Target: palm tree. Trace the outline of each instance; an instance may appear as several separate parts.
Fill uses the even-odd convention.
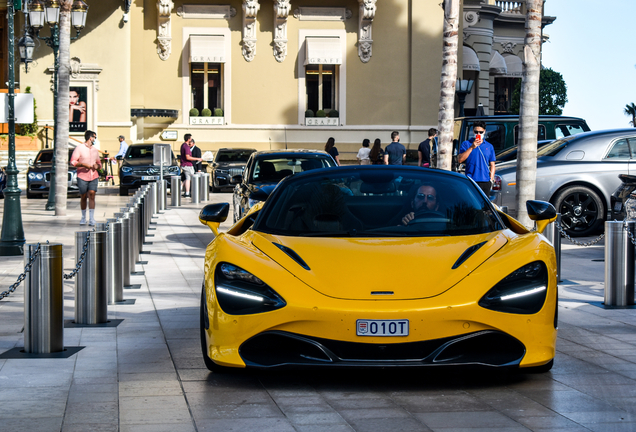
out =
[[[533,223],[528,216],[525,201],[535,199],[538,120],[541,42],[542,38],[541,27],[543,0],[526,0],[527,11],[526,16],[524,51],[523,74],[520,99],[520,115],[519,119],[520,139],[517,163],[517,184],[516,193],[517,219],[527,227],[531,227]]]
[[[67,207],[68,167],[69,111],[68,104],[68,100],[70,77],[70,48],[71,12],[72,0],[60,0],[59,32],[59,54],[57,108],[57,123],[55,127],[56,153],[55,192],[55,216],[65,216]]]
[[[459,15],[459,0],[445,0],[442,4],[444,11],[443,44],[443,52],[441,78],[441,88],[438,121],[439,138],[437,168],[451,170],[452,164],[452,149],[455,93],[455,87],[457,76],[457,62]]]
[[[624,111],[625,115],[631,116],[633,120],[629,121],[632,126],[636,127],[636,105],[632,102],[631,104],[627,104]]]

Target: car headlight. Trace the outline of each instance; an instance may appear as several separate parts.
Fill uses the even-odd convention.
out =
[[[283,307],[287,304],[277,293],[261,280],[252,274],[234,265],[227,263],[221,263],[216,267],[215,276],[215,287],[217,300],[222,310],[228,314],[237,315],[246,315],[266,312],[278,309]]]
[[[478,304],[484,308],[501,312],[521,314],[533,314],[539,312],[543,306],[547,295],[548,281],[548,273],[546,265],[541,261],[535,261],[524,266],[511,273],[496,285],[481,298]]]
[[[132,172],[132,168],[127,166],[125,166],[121,168],[121,171],[124,173],[130,173]]]
[[[36,172],[32,172],[28,174],[29,179],[32,180],[42,180],[44,179],[44,175],[42,173]]]
[[[176,166],[171,166],[169,167],[168,168],[168,172],[171,173],[178,173],[179,168]]]

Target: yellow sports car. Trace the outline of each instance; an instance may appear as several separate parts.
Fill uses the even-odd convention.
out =
[[[536,221],[536,230],[530,231],[492,205],[477,185],[470,179],[457,173],[414,167],[356,166],[315,170],[291,176],[280,183],[263,204],[256,205],[226,233],[218,233],[219,226],[228,216],[229,204],[210,204],[201,211],[199,219],[213,230],[217,237],[207,246],[201,306],[201,342],[206,367],[215,372],[228,368],[331,367],[373,367],[462,365],[546,371],[552,367],[557,333],[557,280],[554,248],[541,233],[557,214],[550,203],[530,200],[527,205],[529,216]]]

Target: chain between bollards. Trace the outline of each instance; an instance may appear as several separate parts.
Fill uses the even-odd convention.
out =
[[[35,260],[39,254],[41,250],[40,243],[38,242],[36,250],[30,257],[28,263],[25,267],[24,272],[20,274],[16,282],[9,287],[9,289],[0,293],[0,300],[4,299],[15,291],[20,284],[26,277],[27,273],[29,273]]]
[[[559,223],[555,222],[557,227],[557,228],[563,237],[564,237],[573,244],[578,246],[587,247],[592,246],[596,244],[602,240],[605,236],[605,233],[602,234],[597,238],[588,242],[580,242],[576,240],[575,240],[567,234],[567,233]]]
[[[63,278],[68,280],[69,279],[73,278],[78,272],[81,268],[83,262],[87,251],[90,238],[90,235],[87,235],[83,247],[82,252],[74,270],[71,273],[67,274],[63,274]]]

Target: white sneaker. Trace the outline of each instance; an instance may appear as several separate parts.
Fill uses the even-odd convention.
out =
[[[94,219],[90,219],[88,223],[89,226],[94,226],[96,225],[96,221]]]
[[[82,217],[79,223],[79,225],[86,225],[87,223],[86,219],[84,218],[86,217]]]

